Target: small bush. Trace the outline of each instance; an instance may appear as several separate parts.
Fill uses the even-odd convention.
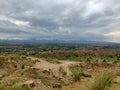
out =
[[[80,70],[76,69],[75,68],[72,72],[72,77],[74,81],[79,81],[84,74],[84,72]]]
[[[22,64],[21,69],[25,69],[25,64]]]
[[[93,81],[90,85],[87,90],[109,90],[110,86],[114,83],[113,82],[114,79],[112,74],[108,72],[103,71],[103,72],[100,73],[96,75]]]
[[[67,75],[67,72],[62,68],[64,67],[60,67],[59,69],[59,73],[63,75],[63,76]]]

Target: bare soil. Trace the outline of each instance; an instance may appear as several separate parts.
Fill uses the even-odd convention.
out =
[[[90,82],[97,72],[102,72],[100,71],[106,70],[114,74],[116,83],[111,87],[111,90],[120,90],[120,63],[115,64],[111,63],[102,63],[104,62],[96,63],[79,62],[71,61],[59,61],[59,63],[52,63],[45,60],[45,59],[33,57],[28,57],[24,60],[6,60],[8,61],[2,60],[2,62],[0,68],[0,85],[4,86],[23,85],[30,85],[32,89],[33,90],[86,90],[86,89]],[[71,76],[71,70],[74,69],[81,69],[85,73],[92,76],[91,78],[89,77],[82,77],[82,79],[80,81],[76,82],[72,81]]]

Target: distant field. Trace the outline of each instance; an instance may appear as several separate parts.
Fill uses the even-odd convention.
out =
[[[77,61],[94,62],[111,62],[115,63],[120,61],[120,45],[118,44],[75,44],[71,43],[73,44],[68,43],[70,44],[64,43],[62,44],[58,43],[51,43],[35,44],[26,44],[22,43],[24,44],[0,44],[0,53],[3,54],[15,54],[20,55],[31,56],[43,58],[50,59],[67,60]]]

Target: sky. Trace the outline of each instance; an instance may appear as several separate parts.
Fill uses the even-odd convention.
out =
[[[0,39],[17,40],[26,40],[31,39],[40,40],[44,39],[49,40],[82,40],[101,41],[120,42],[120,0],[0,0]]]

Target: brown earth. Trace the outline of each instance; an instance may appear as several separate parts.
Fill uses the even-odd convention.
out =
[[[30,85],[32,89],[33,90],[85,90],[92,78],[84,77],[78,82],[73,82],[71,79],[71,70],[74,69],[79,69],[83,70],[86,74],[94,76],[97,72],[102,72],[100,71],[106,70],[112,73],[116,76],[115,80],[117,83],[112,86],[111,90],[120,90],[120,63],[115,64],[111,63],[102,63],[104,62],[96,63],[77,62],[71,61],[59,61],[59,63],[53,63],[49,62],[44,59],[32,57],[28,57],[23,60],[9,60],[5,61],[2,56],[1,61],[2,59],[0,69],[0,85],[6,86],[21,85]]]

